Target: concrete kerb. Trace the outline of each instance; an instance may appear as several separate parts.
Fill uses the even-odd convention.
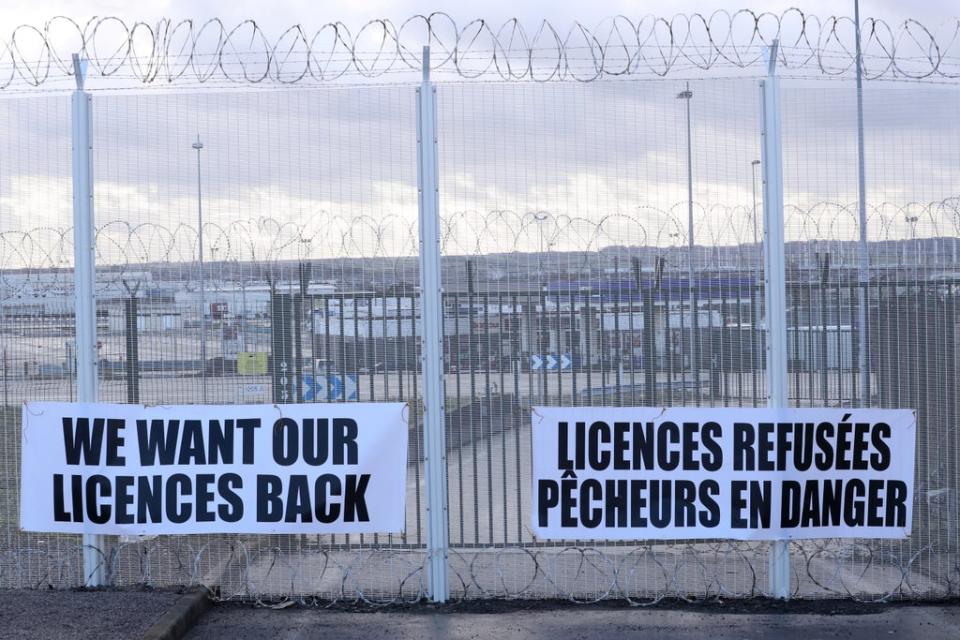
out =
[[[212,606],[212,602],[209,591],[202,587],[194,587],[182,596],[149,628],[144,636],[144,640],[178,640],[184,636],[204,613]]]

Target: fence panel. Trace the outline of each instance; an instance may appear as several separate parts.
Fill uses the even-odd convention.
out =
[[[899,84],[869,85],[864,93],[865,164],[869,286],[861,285],[857,184],[856,94],[849,87],[797,81],[784,89],[784,153],[789,292],[788,304],[791,402],[803,406],[873,406],[917,409],[918,421],[914,531],[908,540],[820,540],[793,544],[797,592],[805,597],[848,593],[861,598],[922,597],[952,593],[957,583],[957,523],[960,512],[956,458],[956,263],[954,247],[957,241],[956,182],[950,178],[960,136],[954,127],[943,126],[945,114],[960,98],[957,88]],[[860,375],[864,360],[868,368],[869,389],[863,389]],[[860,327],[860,300],[865,300],[866,326]],[[928,115],[918,119],[917,104]]]
[[[75,381],[71,367],[74,332],[73,291],[73,249],[71,220],[70,123],[70,102],[57,97],[19,97],[0,100],[3,125],[0,129],[0,355],[2,371],[2,405],[0,409],[0,579],[0,585],[14,587],[70,587],[83,582],[81,536],[25,533],[19,529],[21,403],[25,400],[75,399]]]
[[[618,597],[645,604],[667,597],[750,596],[766,592],[767,544],[713,540],[613,543],[537,540],[530,534],[530,421],[535,406],[762,406],[766,401],[765,316],[760,234],[759,101],[756,79],[440,84],[438,118],[451,592],[454,598],[494,596],[561,597],[582,601]],[[410,408],[407,527],[401,536],[186,536],[108,540],[104,561],[111,584],[212,584],[226,597],[292,597],[407,602],[425,597],[427,552],[417,240],[416,122],[414,86],[368,86],[262,91],[99,93],[93,99],[98,344],[101,401],[151,404],[406,401]],[[948,122],[960,96],[956,88],[889,83],[866,90],[866,163],[870,283],[859,280],[855,95],[849,85],[793,81],[783,91],[789,397],[794,406],[916,407],[919,424],[914,532],[907,541],[817,540],[791,544],[794,594],[805,597],[940,597],[956,593],[960,518],[956,383],[958,199],[955,191],[960,135]],[[61,97],[3,98],[7,126],[0,130],[0,347],[2,367],[0,586],[70,586],[82,583],[80,537],[26,534],[18,531],[20,404],[28,400],[75,398],[68,101]],[[861,387],[862,354],[869,366],[869,390]],[[862,298],[868,322],[859,323]]]
[[[327,365],[318,326],[336,317],[342,326],[367,316],[355,300],[393,292],[411,309],[410,284],[416,281],[416,210],[414,94],[408,87],[356,87],[264,93],[243,92],[96,95],[94,99],[94,157],[100,399],[108,402],[185,403],[274,402],[273,368],[289,367],[290,400],[343,401],[398,399],[409,400],[412,448],[422,442],[416,356],[406,358],[402,369],[381,387],[358,385],[353,393],[324,397],[304,391]],[[71,398],[72,262],[68,137],[48,129],[69,130],[69,103],[60,98],[3,101],[17,127],[4,132],[6,204],[2,274],[5,414],[16,428],[20,401]],[[407,533],[402,536],[192,536],[109,540],[104,559],[112,583],[182,584],[199,582],[219,585],[224,596],[313,595],[329,598],[412,599],[422,597],[422,459],[411,454]],[[53,548],[59,539],[16,533],[19,429],[4,428],[4,475],[10,496],[5,502],[4,585],[78,584],[77,539],[66,540],[71,552]],[[273,355],[277,333],[297,337],[296,358],[284,363]],[[294,302],[278,315],[278,299]],[[417,352],[412,341],[402,349]]]
[[[457,413],[450,413],[448,469],[452,544],[458,553],[450,569],[476,593],[592,599],[616,596],[651,602],[667,595],[754,594],[765,589],[766,545],[715,541],[609,544],[580,541],[546,542],[533,539],[529,531],[531,411],[538,405],[628,406],[645,404],[754,406],[765,401],[758,330],[760,256],[754,226],[754,161],[759,155],[759,106],[755,81],[443,86],[439,95],[442,217],[446,228],[444,271],[451,359],[447,393]],[[690,108],[693,191],[688,193],[687,104]]]

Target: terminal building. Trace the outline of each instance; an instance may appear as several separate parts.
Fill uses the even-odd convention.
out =
[[[689,356],[688,342],[692,327],[696,323],[708,359],[711,345],[740,339],[738,332],[756,330],[752,280],[745,277],[696,281],[696,321],[690,312],[690,288],[687,280],[668,280],[647,294],[631,281],[609,280],[559,281],[547,283],[541,291],[451,292],[444,295],[443,331],[448,370],[479,369],[502,370],[540,368],[581,369],[601,367],[601,363],[617,363],[629,367],[642,367],[645,312],[653,311],[654,355],[660,365]],[[416,298],[363,293],[338,295],[314,300],[310,326],[315,357],[329,361],[335,370],[364,371],[411,369],[418,367],[420,322]]]

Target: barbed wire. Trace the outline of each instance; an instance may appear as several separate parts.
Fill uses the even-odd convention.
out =
[[[387,19],[371,20],[354,31],[342,22],[328,23],[313,31],[301,24],[291,25],[272,38],[254,19],[228,25],[221,19],[144,22],[129,22],[117,17],[96,17],[82,23],[60,15],[39,26],[21,24],[0,40],[0,88],[33,87],[68,79],[74,74],[71,55],[79,52],[90,64],[94,75],[130,86],[179,83],[204,84],[230,83],[283,85],[329,81],[344,77],[375,78],[421,70],[421,45],[432,47],[431,68],[466,78],[539,81],[572,80],[587,82],[614,76],[656,76],[721,69],[747,70],[763,61],[763,47],[779,38],[779,63],[785,71],[840,76],[853,72],[856,63],[853,19],[840,16],[820,18],[793,8],[779,14],[743,10],[672,16],[610,17],[591,27],[579,22],[565,29],[546,20],[527,28],[516,18],[497,24],[479,18],[460,26],[447,13],[420,14],[398,23]],[[895,24],[871,17],[861,22],[864,77],[955,80],[960,76],[960,18],[932,28],[912,19]]]
[[[270,603],[293,601],[306,606],[364,605],[374,607],[413,604],[427,599],[426,569],[429,554],[420,549],[367,547],[340,549],[315,546],[286,549],[264,537],[220,536],[212,538],[164,537],[139,541],[121,540],[105,553],[96,549],[110,585],[160,587],[199,585],[209,588],[218,601],[243,600]],[[448,550],[452,601],[482,598],[560,598],[580,605],[619,598],[635,606],[652,606],[666,599],[697,601],[768,596],[765,586],[766,542],[705,541],[668,544],[645,543],[627,547],[535,546]],[[913,551],[879,540],[820,539],[791,542],[792,567],[791,596],[808,598],[845,597],[861,602],[884,602],[900,598],[951,597],[960,594],[960,564],[954,552],[928,545]],[[33,544],[0,549],[0,586],[7,588],[64,588],[82,585],[83,544],[32,540]],[[926,569],[937,557],[944,572],[932,574]]]
[[[618,248],[642,248],[655,251],[668,258],[687,245],[686,202],[665,209],[648,206],[589,218],[542,211],[519,212],[505,209],[482,212],[465,210],[443,215],[440,224],[443,255],[479,257],[519,253],[554,253],[574,260],[579,253],[586,268],[602,251]],[[350,217],[321,210],[302,222],[265,217],[235,220],[226,224],[204,223],[205,258],[215,264],[258,269],[262,277],[278,279],[288,263],[329,259],[411,259],[417,255],[418,233],[416,218],[396,214]],[[98,265],[112,272],[119,285],[125,271],[166,266],[180,271],[185,280],[195,277],[199,236],[196,226],[182,223],[169,226],[153,222],[134,224],[121,219],[101,223],[95,231]],[[41,226],[0,232],[0,298],[13,297],[28,290],[72,285],[73,237],[72,227]],[[755,260],[761,225],[750,207],[695,203],[699,260],[704,270],[728,267],[724,260],[739,259],[741,268]],[[867,207],[871,243],[960,237],[960,196],[923,203],[876,202]],[[809,251],[829,252],[841,256],[855,253],[858,228],[856,204],[824,201],[806,205],[791,204],[784,207],[787,241],[808,244]],[[719,257],[720,250],[733,247],[741,252]],[[941,257],[945,267],[953,258],[945,254]]]

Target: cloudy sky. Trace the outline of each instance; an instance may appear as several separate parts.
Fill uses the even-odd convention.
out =
[[[195,255],[196,153],[189,145],[200,135],[207,246],[213,257],[247,257],[268,251],[282,256],[401,255],[416,252],[416,134],[414,86],[388,80],[356,87],[356,80],[310,89],[256,90],[231,88],[120,92],[101,86],[94,93],[96,212],[104,261],[157,259],[186,260]],[[675,97],[686,82],[668,75],[590,83],[448,82],[438,89],[441,210],[448,228],[447,250],[454,253],[602,248],[613,244],[670,247],[686,243],[686,104]],[[868,199],[876,217],[873,238],[956,234],[956,209],[928,206],[960,194],[960,131],[954,121],[960,102],[956,84],[868,83],[866,107]],[[414,13],[445,10],[461,25],[478,16],[497,23],[514,16],[533,29],[545,17],[562,29],[577,20],[591,26],[607,16],[687,13],[740,8],[728,3],[594,1],[588,4],[496,1],[473,6],[462,2],[360,2],[331,4],[329,13],[316,3],[274,0],[265,11],[263,3],[155,2],[131,12],[128,3],[87,1],[30,3],[13,0],[0,9],[0,25],[39,24],[57,13],[78,18],[113,15],[129,21],[219,17],[229,24],[253,17],[271,36],[298,22],[309,30],[338,19],[354,29],[373,17],[401,21]],[[69,96],[18,91],[0,99],[0,194],[0,263],[71,261],[69,245],[57,255],[58,230],[70,226]],[[849,81],[784,82],[784,142],[789,234],[794,238],[842,240],[855,238],[856,150],[855,96]],[[758,81],[720,76],[692,82],[691,116],[696,242],[705,245],[751,242],[755,159],[759,157]],[[911,16],[933,26],[949,18],[954,3],[938,0],[911,7],[905,2],[865,2],[863,13],[896,23]],[[810,2],[802,10],[822,16],[834,15],[837,3]],[[792,3],[766,2],[751,8],[779,13]]]
[[[315,2],[292,0],[214,2],[209,0],[158,0],[148,3],[102,0],[46,0],[39,2],[24,0],[8,0],[0,11],[4,24],[38,23],[56,14],[80,17],[111,15],[140,20],[155,20],[161,18],[201,18],[217,17],[233,20],[252,18],[271,28],[297,23],[313,25],[339,21],[354,26],[373,18],[400,20],[415,14],[441,11],[451,14],[459,23],[478,18],[500,21],[515,17],[530,25],[546,17],[561,24],[578,20],[590,24],[602,18],[619,14],[634,16],[646,14],[669,15],[676,13],[708,13],[718,9],[733,10],[747,8],[778,13],[798,5],[804,12],[824,16],[853,13],[853,2],[817,0],[799,3],[794,1],[719,2],[715,0],[650,0],[643,2],[620,0],[596,0],[586,3],[541,0],[522,2],[507,0],[488,0],[484,2],[465,2],[461,0],[438,0],[430,3],[417,0],[361,0],[349,3]],[[956,16],[956,3],[951,0],[925,0],[921,2],[909,2],[905,0],[863,0],[862,14],[894,21],[913,18],[926,22],[938,22],[942,18]]]

